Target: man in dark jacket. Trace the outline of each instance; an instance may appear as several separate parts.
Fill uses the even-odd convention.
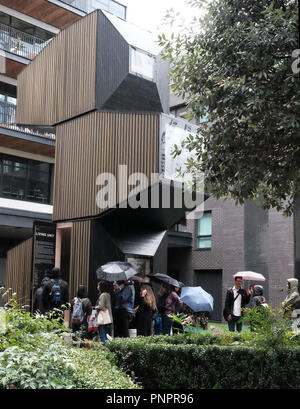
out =
[[[233,287],[227,290],[225,302],[224,315],[228,321],[228,325],[229,331],[234,332],[236,327],[237,332],[241,332],[243,323],[240,320],[242,316],[242,309],[250,302],[251,294],[253,289],[247,291],[241,288],[243,280],[242,277],[235,277],[235,282]]]
[[[61,274],[59,268],[53,267],[51,274],[51,279],[44,285],[42,296],[45,309],[47,311],[53,310],[55,308],[60,309],[62,305],[66,305],[69,300],[69,293],[68,284],[65,280],[61,279]]]

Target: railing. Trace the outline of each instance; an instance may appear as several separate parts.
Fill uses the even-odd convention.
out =
[[[7,103],[0,100],[0,127],[10,129],[16,131],[25,133],[30,134],[52,140],[56,141],[56,136],[54,133],[50,132],[40,129],[34,129],[29,126],[19,126],[15,124],[16,109],[16,105]],[[1,129],[0,132],[1,134]]]
[[[1,128],[11,129],[12,130],[37,136],[55,141],[56,139],[56,135],[53,133],[37,129],[33,129],[29,127],[25,126],[27,127],[20,126],[13,124],[8,124],[0,123],[0,135],[1,133]]]
[[[87,13],[88,11],[88,1],[86,0],[61,0],[61,2],[67,4],[71,6]]]
[[[52,39],[46,41],[31,35],[23,32],[7,25],[0,23],[0,49],[4,50],[17,55],[24,57],[28,59],[33,59]]]
[[[13,124],[15,123],[16,111],[16,105],[7,103],[7,102],[0,101],[0,124]]]
[[[112,0],[106,1],[108,0],[102,0],[97,1],[89,0],[91,1],[85,0],[61,0],[61,2],[69,5],[82,11],[86,13],[90,13],[96,9],[100,9],[106,11],[119,17],[126,21],[126,7],[122,4],[116,1]]]

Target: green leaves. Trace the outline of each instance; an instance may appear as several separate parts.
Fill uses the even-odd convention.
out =
[[[174,41],[161,38],[161,44],[166,46],[166,56],[171,62],[171,89],[189,103],[188,107],[196,119],[205,106],[209,106],[211,124],[199,127],[199,133],[203,140],[199,142],[187,140],[185,148],[191,151],[196,149],[198,156],[190,166],[206,173],[206,183],[211,193],[218,197],[232,198],[241,203],[247,199],[262,196],[264,208],[274,207],[289,216],[293,211],[295,199],[300,190],[299,165],[300,161],[300,80],[293,75],[291,68],[291,56],[293,49],[298,48],[297,1],[293,0],[251,2],[244,0],[223,1],[219,0],[208,4],[208,13],[202,25],[198,22],[193,29],[196,34],[178,36]]]

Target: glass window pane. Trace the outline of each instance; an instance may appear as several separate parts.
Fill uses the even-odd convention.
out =
[[[16,103],[17,99],[13,97],[7,96],[7,103],[11,104],[16,105]]]
[[[207,237],[201,237],[199,238],[198,239],[198,248],[211,248],[212,246],[212,241],[211,237],[205,238]]]
[[[147,54],[137,50],[132,47],[131,48],[131,72],[140,75],[149,79],[154,80],[154,66],[155,58]]]
[[[0,173],[0,181],[2,181],[2,185],[0,188],[3,197],[19,200],[24,200],[42,203],[50,203],[50,191],[49,178],[51,171],[51,164],[14,157],[10,160],[8,156],[0,155],[0,164],[2,165],[0,168],[2,175]]]
[[[109,7],[109,11],[113,14],[125,20],[126,16],[126,10],[124,6],[113,1],[111,1]]]
[[[205,212],[202,216],[198,221],[198,236],[208,236],[212,234],[212,227],[211,212]]]
[[[42,203],[46,203],[48,202],[49,192],[49,187],[47,183],[43,183],[30,180],[28,183],[28,187],[26,196],[26,200],[30,201],[34,201]]]

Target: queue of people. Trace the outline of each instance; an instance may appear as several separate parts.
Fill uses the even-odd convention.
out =
[[[171,316],[181,312],[189,315],[195,324],[200,325],[203,329],[207,329],[208,315],[204,312],[194,312],[180,300],[180,288],[163,282],[156,298],[151,283],[127,280],[119,282],[100,281],[97,286],[98,296],[94,309],[88,295],[87,288],[83,285],[79,286],[76,296],[71,303],[71,328],[73,333],[77,334],[82,341],[89,338],[89,322],[94,321],[92,325],[96,328],[99,339],[102,344],[112,337],[129,337],[130,329],[135,328],[137,336],[168,335],[183,330],[182,325],[174,322]],[[223,315],[228,324],[228,330],[241,332],[243,327],[243,310],[251,301],[253,306],[259,306],[264,307],[268,306],[266,299],[263,294],[263,286],[252,284],[248,290],[242,289],[243,277],[235,277],[233,287],[227,290]],[[34,310],[44,314],[50,311],[57,311],[55,317],[59,317],[59,309],[68,302],[68,283],[62,279],[58,268],[53,268],[51,272],[47,271],[39,289],[36,290],[34,300]],[[297,279],[288,279],[287,284],[287,295],[282,304],[283,310],[292,310],[293,329],[300,329],[300,298]]]
[[[252,284],[248,290],[242,289],[243,278],[236,276],[234,282],[234,286],[226,291],[225,306],[223,310],[223,317],[228,323],[228,327],[229,331],[233,332],[236,330],[242,332],[243,322],[241,319],[243,315],[243,309],[252,301],[252,307],[260,307],[264,308],[269,306],[263,293],[263,286]],[[298,280],[294,278],[286,280],[286,287],[287,293],[286,297],[282,303],[281,306],[285,314],[289,312],[291,313],[291,326],[293,330],[300,330],[300,297],[298,287]]]

